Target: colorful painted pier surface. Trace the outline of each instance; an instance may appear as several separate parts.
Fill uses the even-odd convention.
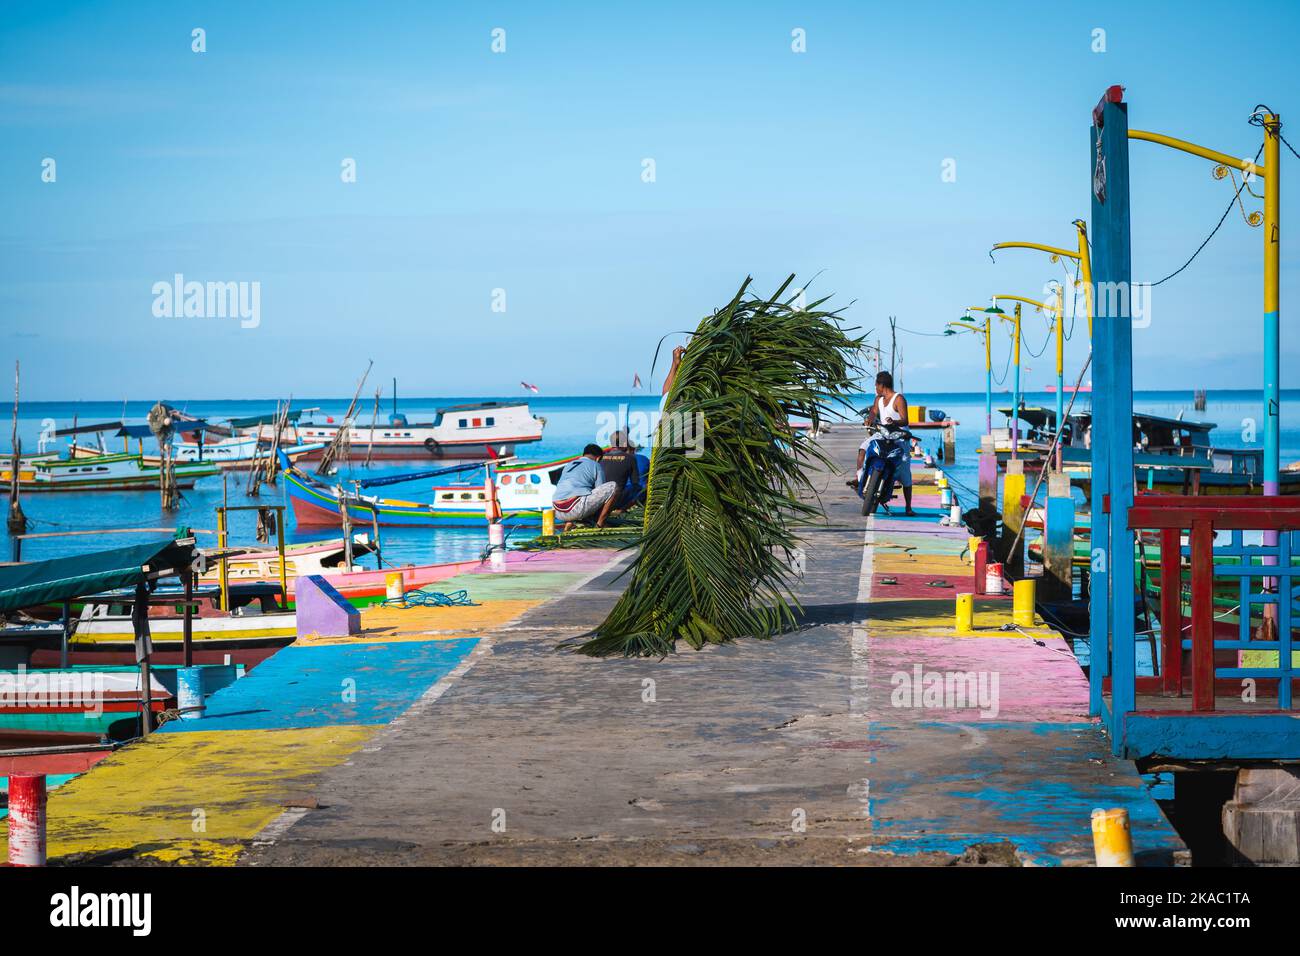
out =
[[[48,803],[50,857],[96,863],[137,856],[165,862],[216,864],[232,862],[268,825],[313,803],[314,783],[327,768],[343,766],[386,726],[436,697],[441,680],[467,663],[482,639],[508,625],[515,618],[578,585],[611,562],[609,552],[510,554],[504,571],[495,572],[486,564],[442,582],[444,590],[466,589],[478,606],[435,608],[372,607],[362,612],[362,634],[350,638],[319,638],[309,635],[265,661],[245,678],[209,697],[204,720],[168,722],[152,738],[124,747],[79,776],[60,780]]]
[[[1010,619],[1010,599],[980,600],[973,635],[953,632],[953,595],[971,581],[964,532],[939,527],[935,495],[918,469],[918,519],[865,518],[838,476],[819,476],[829,520],[804,534],[803,627],[780,638],[679,653],[663,660],[594,660],[555,649],[598,623],[620,594],[627,555],[583,551],[515,556],[505,575],[479,570],[444,582],[444,591],[465,587],[480,607],[364,611],[360,637],[300,641],[209,702],[208,719],[169,726],[148,742],[127,747],[56,791],[50,800],[51,854],[105,860],[122,853],[171,861],[303,865],[531,863],[975,864],[1075,865],[1092,863],[1090,812],[1097,807],[1127,807],[1139,863],[1169,864],[1184,846],[1160,813],[1153,791],[1128,762],[1112,758],[1100,726],[1087,716],[1087,684],[1067,645],[1046,628],[1001,629]],[[858,446],[857,430],[844,427],[821,439],[845,466]]]
[[[862,518],[856,500],[833,475],[818,479],[829,522],[805,534],[804,628],[771,641],[746,641],[657,660],[593,660],[554,651],[556,642],[600,621],[624,587],[616,567],[555,602],[532,610],[489,640],[489,651],[449,685],[434,706],[388,726],[347,763],[322,772],[316,792],[323,805],[251,852],[249,860],[274,864],[387,863],[845,864],[898,865],[995,862],[1030,865],[1091,864],[1090,812],[1096,807],[1127,807],[1140,863],[1169,864],[1184,846],[1162,815],[1150,787],[1128,762],[1113,759],[1099,726],[1087,716],[1087,683],[1064,641],[1043,627],[1008,632],[1010,599],[980,600],[972,637],[953,633],[953,595],[971,579],[964,533],[939,527],[936,497],[918,472],[919,519]],[[974,675],[973,699],[927,698],[927,677],[961,672]],[[848,427],[822,439],[843,465],[850,463],[860,436]]]

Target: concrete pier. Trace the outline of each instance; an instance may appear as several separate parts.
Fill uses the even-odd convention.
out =
[[[865,517],[841,474],[819,473],[815,481],[829,521],[804,533],[803,628],[770,641],[749,640],[658,660],[594,660],[555,649],[600,621],[622,591],[628,554],[588,550],[512,556],[505,575],[483,570],[446,581],[441,589],[466,588],[479,608],[366,609],[358,636],[301,641],[210,698],[205,721],[171,723],[150,740],[127,747],[52,794],[49,808],[51,858],[294,865],[363,864],[935,864],[1084,865],[1092,863],[1090,812],[1098,806],[1128,809],[1138,863],[1169,864],[1183,847],[1131,763],[1113,759],[1099,726],[1087,716],[1088,685],[1066,643],[1042,626],[1010,630],[1011,598],[974,598],[974,631],[958,636],[953,617],[956,594],[973,591],[965,529],[939,526],[938,496],[923,470],[916,469],[917,518]],[[821,439],[843,469],[850,470],[861,429],[842,424]]]
[[[1089,814],[1097,806],[1128,808],[1139,863],[1169,864],[1183,847],[1130,763],[1111,759],[1103,735],[1087,714],[1088,686],[1066,643],[1045,628],[1000,631],[1011,618],[1010,598],[976,600],[975,634],[959,638],[952,629],[955,594],[970,589],[971,567],[962,561],[966,532],[938,526],[937,496],[918,471],[918,518],[865,518],[839,475],[818,478],[829,522],[804,534],[804,629],[768,642],[748,641],[657,660],[592,660],[554,650],[555,643],[598,621],[622,591],[616,568],[495,633],[479,662],[449,684],[436,702],[387,727],[361,753],[323,773],[316,791],[321,804],[244,859],[272,864],[389,863],[820,863],[886,865],[929,863],[1089,864],[1092,860]],[[945,695],[933,702],[926,696],[931,676],[974,675],[973,707]],[[848,467],[861,435],[842,425],[821,440]],[[978,707],[980,680],[997,682],[996,705]]]

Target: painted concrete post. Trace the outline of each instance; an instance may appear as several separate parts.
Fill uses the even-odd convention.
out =
[[[1072,583],[1074,504],[1070,489],[1071,485],[1069,475],[1054,474],[1049,477],[1043,552],[1044,576],[1044,599],[1066,601],[1072,597]]]
[[[297,631],[299,636],[315,635],[321,637],[342,637],[358,634],[361,630],[359,611],[355,608],[322,576],[312,575],[299,579],[296,592]]]
[[[1022,497],[1025,493],[1024,460],[1018,459],[1007,462],[1007,471],[1003,480],[1003,491],[1002,508],[1003,524],[1001,546],[1003,558],[1008,567],[1008,573],[1016,577],[1020,576],[1023,570],[1023,560],[1024,542],[1020,533],[1023,523],[1023,512]]]
[[[956,449],[956,423],[950,420],[944,424],[943,433],[943,458],[945,462],[955,462],[957,454]]]
[[[979,507],[982,512],[991,514],[997,510],[998,465],[994,440],[991,435],[983,435],[981,439],[978,470],[979,494]]]
[[[9,776],[8,805],[8,861],[11,866],[28,867],[44,866],[46,862],[46,819],[47,797],[46,778],[44,774],[13,773]]]
[[[204,668],[199,666],[177,668],[177,702],[181,719],[186,720],[202,719],[205,712],[205,699],[203,678]]]
[[[987,541],[981,539],[976,547],[974,554],[974,593],[981,595],[986,594],[986,580],[989,550],[989,545]]]

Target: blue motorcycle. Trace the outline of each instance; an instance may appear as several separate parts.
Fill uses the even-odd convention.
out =
[[[881,428],[876,430],[867,447],[862,473],[857,486],[857,492],[862,499],[862,515],[873,515],[878,507],[889,513],[888,502],[892,499],[896,473],[910,451],[910,447],[913,436],[907,430]]]

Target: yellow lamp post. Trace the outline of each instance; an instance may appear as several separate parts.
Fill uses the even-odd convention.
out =
[[[1279,271],[1280,245],[1280,116],[1261,104],[1252,114],[1251,123],[1263,129],[1263,166],[1253,160],[1239,158],[1163,134],[1133,129],[1128,130],[1128,139],[1150,142],[1206,159],[1216,164],[1215,174],[1221,177],[1223,168],[1239,169],[1248,176],[1255,176],[1265,182],[1263,223],[1264,257],[1264,371],[1263,376],[1265,424],[1263,495],[1279,494],[1280,464],[1279,457],[1280,403],[1280,294]],[[1261,220],[1256,215],[1249,220],[1252,225],[1259,225]]]
[[[1040,243],[1023,241],[1016,241],[997,243],[992,247],[992,251],[1013,248],[1032,249],[1048,253],[1054,262],[1064,258],[1078,262],[1080,267],[1080,279],[1078,285],[1083,288],[1085,297],[1085,309],[1088,323],[1089,335],[1091,339],[1093,315],[1093,289],[1090,254],[1086,223],[1082,220],[1074,220],[1077,233],[1077,247],[1076,251]]]
[[[976,320],[968,314],[963,314],[959,321],[946,323],[949,329],[944,331],[944,335],[953,335],[959,332],[967,332],[983,336],[984,343],[986,382],[986,434],[991,434],[992,412],[992,403],[991,390],[992,382],[991,367],[991,315],[985,314],[983,329],[973,324]],[[985,310],[978,307],[969,307],[966,312]]]

